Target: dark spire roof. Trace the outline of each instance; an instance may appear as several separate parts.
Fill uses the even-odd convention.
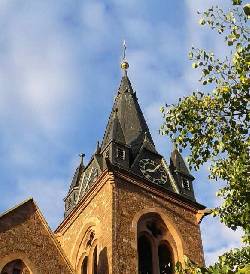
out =
[[[83,158],[85,155],[83,154],[81,154],[79,155],[81,160],[80,159],[80,163],[78,167],[77,167],[72,180],[69,191],[70,193],[71,191],[74,187],[78,187],[79,185],[80,179],[82,175],[85,168],[85,167],[83,163]]]
[[[155,147],[150,133],[144,117],[137,100],[135,92],[134,92],[130,81],[127,75],[123,75],[118,91],[109,120],[107,125],[102,144],[101,149],[103,150],[111,140],[116,140],[130,146],[133,151],[133,147],[139,147],[143,144],[146,134],[147,142],[151,145],[149,146],[155,150]]]
[[[111,139],[113,140],[124,144],[126,142],[125,139],[122,128],[120,122],[118,118],[118,109],[116,109],[113,114],[112,123],[111,125],[110,138]]]
[[[144,132],[144,134],[143,147],[150,151],[154,153],[158,153],[157,152],[154,146],[151,141],[150,141],[148,137],[147,132]]]
[[[179,151],[175,146],[172,152],[170,158],[171,164],[175,169],[176,171],[181,173],[190,177],[193,177],[190,173],[188,168],[187,167],[183,158]]]

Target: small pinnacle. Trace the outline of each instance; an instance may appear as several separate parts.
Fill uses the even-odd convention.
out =
[[[100,152],[100,146],[99,141],[97,141],[96,152],[96,154],[99,154]]]
[[[84,153],[80,153],[79,155],[80,159],[80,165],[83,165],[83,159],[85,156],[85,154]]]
[[[178,150],[176,142],[173,142],[173,150]]]

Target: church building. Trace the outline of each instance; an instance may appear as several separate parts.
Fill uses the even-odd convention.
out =
[[[199,224],[204,212],[205,207],[196,201],[193,188],[193,182],[194,178],[190,173],[179,151],[175,147],[168,160],[158,153],[127,73],[130,64],[124,58],[121,64],[123,74],[107,124],[102,143],[97,145],[96,149],[89,162],[84,166],[82,154],[80,163],[75,172],[67,194],[64,200],[65,204],[64,218],[55,231],[51,230],[35,202],[32,198],[25,201],[15,207],[0,215],[0,274],[66,274],[70,273],[85,274],[169,274],[174,273],[174,266],[177,261],[183,263],[184,255],[199,265],[204,265],[203,251]]]

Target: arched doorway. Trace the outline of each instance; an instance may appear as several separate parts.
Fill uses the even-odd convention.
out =
[[[16,259],[6,264],[3,268],[1,272],[1,274],[31,274],[27,267],[23,261],[19,259]]]

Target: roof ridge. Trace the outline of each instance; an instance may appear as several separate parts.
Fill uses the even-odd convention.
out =
[[[36,206],[36,202],[35,204],[33,197],[28,197],[28,198],[21,202],[8,209],[4,211],[0,214],[0,218],[1,218],[6,215],[15,210],[21,206],[22,206],[30,201],[33,201]]]

